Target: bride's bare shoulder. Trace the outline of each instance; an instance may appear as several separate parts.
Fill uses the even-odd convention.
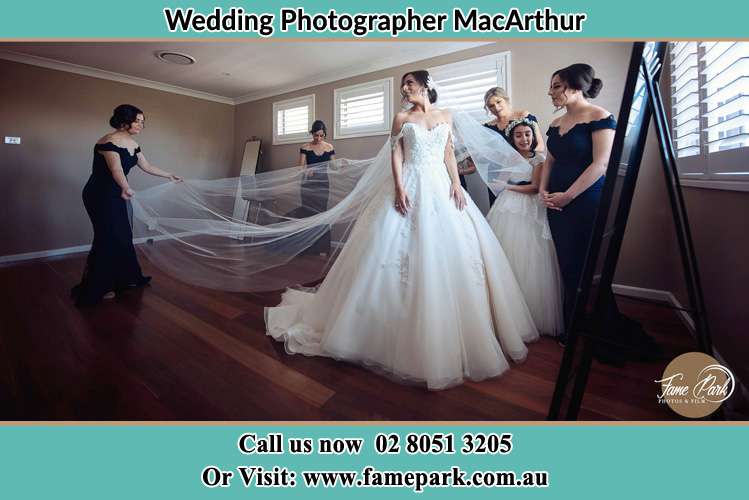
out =
[[[439,121],[444,121],[451,122],[452,120],[452,115],[449,109],[437,108],[432,110],[432,112],[438,120]]]
[[[397,113],[396,114],[393,121],[394,124],[401,124],[408,120],[409,115],[409,111],[401,111]]]
[[[408,119],[408,111],[401,111],[395,114],[393,121],[392,128],[392,134],[397,135],[400,131],[403,125]]]

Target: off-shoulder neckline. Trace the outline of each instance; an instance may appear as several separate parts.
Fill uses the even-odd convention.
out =
[[[306,152],[310,152],[319,157],[323,156],[327,153],[334,153],[335,149],[325,150],[320,154],[319,154],[312,149],[300,148],[300,150]]]
[[[407,124],[411,124],[428,132],[433,131],[443,125],[449,125],[449,122],[445,121],[439,122],[435,124],[431,127],[424,125],[419,122],[407,121],[402,124],[401,131]]]
[[[560,138],[568,135],[572,130],[578,126],[585,125],[590,125],[594,123],[609,120],[614,119],[613,114],[610,114],[606,117],[602,118],[585,122],[580,122],[576,123],[571,127],[563,134],[560,134],[561,130],[559,125],[550,125],[549,128],[552,129],[556,129],[557,134]]]
[[[131,152],[129,148],[121,146],[119,146],[111,141],[106,141],[108,142],[100,143],[96,143],[95,146],[103,146],[109,144],[118,149],[121,149],[127,151],[130,156],[136,156],[141,147],[137,146],[134,151]]]

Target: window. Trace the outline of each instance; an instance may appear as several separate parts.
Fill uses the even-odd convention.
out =
[[[393,78],[385,79],[347,87],[335,89],[334,94],[335,120],[334,139],[380,135],[389,134],[392,118],[392,108]]]
[[[306,142],[309,138],[309,133],[315,113],[315,99],[313,94],[305,96],[273,103],[273,145],[284,144],[301,143]]]
[[[689,180],[725,181],[749,180],[749,125],[749,42],[730,41],[722,42],[706,42],[684,41],[670,44],[670,84],[673,140],[681,178],[689,185]]]
[[[510,52],[499,53],[435,67],[429,69],[432,78],[439,87],[439,103],[441,107],[461,108],[469,113],[478,120],[485,121],[488,115],[484,107],[484,94],[489,88],[497,86],[504,88],[510,96],[511,94],[509,73],[510,69]]]

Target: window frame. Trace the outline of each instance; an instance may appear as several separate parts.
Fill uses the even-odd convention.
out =
[[[428,68],[438,86],[440,83],[439,73],[461,73],[464,68],[477,65],[486,64],[488,69],[492,64],[496,70],[495,79],[496,83],[495,86],[503,88],[511,99],[512,98],[511,77],[511,50],[486,55],[458,61]],[[482,119],[482,122],[491,116],[484,110],[485,115]],[[478,119],[478,115],[474,116]]]
[[[380,79],[343,87],[334,88],[333,103],[334,125],[333,136],[333,140],[386,135],[390,133],[393,119],[393,95],[394,81],[393,77]],[[341,99],[348,94],[375,88],[381,86],[383,93],[383,124],[380,126],[375,126],[363,127],[358,131],[351,132],[341,128],[341,121],[340,110]]]
[[[681,186],[749,192],[749,146],[721,151],[709,152],[707,141],[707,105],[708,92],[704,69],[705,44],[708,40],[696,41],[697,47],[698,89],[700,153],[690,156],[676,157],[677,167]],[[666,88],[664,94],[667,98],[667,106],[671,139],[675,141],[676,128],[674,120],[675,104],[673,93],[673,68],[672,61],[675,42],[669,42],[668,56],[667,77],[665,84]]]
[[[274,102],[272,105],[273,123],[273,137],[272,144],[276,145],[297,144],[309,142],[309,131],[314,120],[315,114],[315,93]],[[291,134],[278,135],[278,112],[297,107],[303,104],[307,104],[309,109],[307,120],[308,123],[305,131]]]

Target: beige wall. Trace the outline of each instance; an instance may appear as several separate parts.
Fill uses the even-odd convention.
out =
[[[684,195],[698,262],[709,322],[715,346],[741,380],[746,384],[749,379],[749,297],[748,287],[749,277],[749,192],[743,192],[696,188],[684,188]],[[683,304],[688,304],[684,285],[681,281],[677,290]]]
[[[239,105],[236,114],[235,167],[238,171],[244,142],[251,136],[260,136],[263,141],[263,169],[281,168],[296,164],[300,144],[272,146],[272,102],[315,93],[315,117],[324,121],[329,126],[329,140],[332,140],[333,110],[333,90],[337,88],[389,77],[394,77],[395,89],[394,110],[399,110],[398,87],[401,76],[406,71],[431,67],[466,59],[509,50],[511,54],[511,72],[512,98],[514,107],[528,109],[538,117],[544,131],[553,118],[553,108],[546,94],[552,72],[574,62],[588,62],[593,66],[604,83],[604,89],[596,102],[617,115],[624,83],[631,43],[598,42],[540,42],[508,40],[446,55],[309,88],[298,91]],[[384,143],[386,136],[334,140],[334,146],[339,156],[358,158],[372,157]]]
[[[133,103],[145,111],[147,128],[137,139],[148,159],[157,166],[192,178],[217,178],[227,176],[231,170],[234,138],[234,107],[166,92],[7,61],[0,59],[0,136],[21,136],[21,145],[0,144],[0,204],[2,211],[0,222],[0,256],[90,244],[92,231],[81,200],[81,191],[91,170],[93,144],[110,130],[108,120],[114,107],[122,103]],[[128,178],[136,191],[163,180],[134,169]]]
[[[654,128],[651,123],[648,135],[622,247],[614,282],[619,284],[641,288],[670,291],[675,294],[680,288],[679,250],[672,218],[671,208],[665,183]]]

